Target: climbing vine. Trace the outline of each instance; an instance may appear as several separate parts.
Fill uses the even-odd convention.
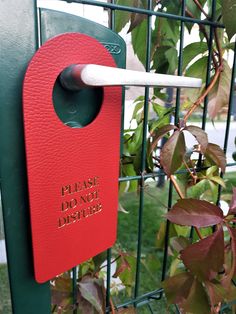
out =
[[[149,110],[152,114],[148,121],[146,160],[146,171],[152,173],[156,171],[163,171],[177,192],[179,200],[165,213],[168,223],[163,221],[157,238],[162,241],[168,224],[172,228],[179,225],[185,227],[183,232],[174,232],[170,235],[169,252],[171,261],[170,276],[161,283],[168,303],[177,304],[182,313],[219,313],[222,304],[233,301],[236,294],[236,227],[236,191],[234,187],[228,212],[224,214],[217,201],[218,186],[225,187],[223,176],[226,166],[226,157],[221,147],[208,141],[207,133],[199,127],[191,124],[191,119],[195,112],[201,110],[208,99],[208,116],[212,121],[222,109],[228,106],[230,90],[230,83],[233,77],[232,70],[224,56],[235,47],[232,38],[236,32],[235,0],[215,1],[215,8],[212,17],[212,1],[202,0],[186,0],[184,14],[191,18],[214,20],[225,25],[226,29],[213,27],[210,33],[210,26],[200,24],[197,39],[186,46],[182,50],[181,71],[184,75],[202,78],[203,84],[200,90],[184,90],[184,98],[178,115],[172,102],[168,107],[163,106],[168,97],[165,90],[156,87],[148,102]],[[67,313],[77,308],[80,313],[105,313],[106,257],[103,253],[79,266],[77,285],[77,305],[72,308],[72,279],[69,272],[52,280],[52,312]],[[181,27],[178,21],[161,17],[155,17],[151,32],[151,70],[158,73],[176,74],[178,70],[178,49]],[[121,176],[129,176],[140,175],[143,135],[145,98],[141,96],[134,101],[134,109],[131,122],[135,122],[136,127],[124,130],[124,147],[121,159]],[[145,65],[146,57],[147,15],[116,10],[116,32],[119,32],[128,24],[128,31],[131,35],[133,49],[139,60]],[[119,284],[129,291],[133,285],[136,259],[117,244],[113,251],[111,263],[116,266],[113,276],[118,282],[114,293],[119,294]],[[153,9],[177,15],[181,14],[182,0],[158,0],[153,2]],[[139,191],[140,185],[138,181],[120,182],[120,193]],[[116,4],[147,8],[147,0],[117,0]],[[110,307],[112,313],[136,313],[134,308],[116,311],[111,298]],[[197,141],[193,147],[186,147],[186,136],[189,132]],[[192,35],[194,23],[186,22],[184,28]],[[211,60],[210,74],[207,80],[207,64]],[[126,211],[120,203],[120,211]],[[164,142],[160,150],[160,142]]]

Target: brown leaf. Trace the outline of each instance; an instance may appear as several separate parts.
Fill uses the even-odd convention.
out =
[[[224,240],[223,229],[221,228],[215,232],[211,235],[189,246],[181,252],[181,258],[186,267],[193,273],[202,281],[211,280],[215,278],[218,272],[222,271],[224,262]]]
[[[167,141],[163,147],[160,154],[160,162],[164,170],[168,177],[174,173],[181,165],[183,161],[186,150],[185,140],[184,135],[182,131],[176,130]]]
[[[184,249],[190,245],[190,243],[189,239],[182,236],[178,237],[175,237],[171,239],[171,245],[175,251],[180,252]]]
[[[210,308],[207,297],[206,293],[201,283],[190,273],[186,272],[187,273],[182,273],[167,279],[162,283],[168,303],[177,304],[181,310],[181,314],[182,313],[208,314],[210,313]]]
[[[178,128],[174,125],[166,125],[160,128],[156,131],[155,130],[154,134],[152,138],[152,141],[150,151],[149,153],[151,153],[156,147],[158,143],[161,138],[172,130],[174,130]]]
[[[229,97],[231,78],[231,70],[227,62],[228,61],[223,60],[223,70],[220,74],[218,81],[209,96],[210,100],[208,104],[208,112],[211,119],[214,119],[223,107],[227,106],[229,102]]]
[[[224,287],[228,287],[230,285],[231,281],[231,280],[236,274],[236,229],[232,228],[228,226],[227,227],[231,238],[231,242],[232,260],[231,269],[227,272],[225,277],[223,278],[221,282]]]
[[[217,206],[203,200],[189,199],[182,199],[178,200],[176,204],[172,208],[166,215],[167,219],[176,224],[188,226],[203,227],[213,226],[214,225],[223,222],[223,213],[221,209]]]
[[[206,150],[208,143],[208,137],[206,132],[199,127],[191,125],[185,128],[185,130],[189,131],[196,139],[200,145],[201,147],[201,151],[203,154]]]
[[[206,281],[205,283],[212,306],[218,305],[221,302],[225,300],[226,300],[227,296],[229,293],[230,292],[228,288],[227,291],[221,284],[221,283],[216,280],[212,280],[214,281]]]
[[[221,168],[222,172],[225,172],[226,164],[226,157],[223,150],[217,145],[212,143],[208,143],[204,156],[211,161],[213,161],[217,166]]]
[[[209,314],[211,311],[210,306],[206,292],[202,284],[196,279],[193,282],[188,298],[184,304],[183,304],[182,308],[184,312],[182,313],[203,314]]]
[[[98,279],[90,276],[84,276],[78,284],[78,298],[79,308],[81,309],[82,313],[88,313],[101,314],[105,313],[105,290],[103,284],[103,280]]]
[[[193,283],[194,279],[193,275],[187,272],[183,273],[181,273],[167,279],[163,282],[162,283],[162,287],[164,288],[165,294],[167,298],[168,303],[173,304],[180,304],[184,302],[187,298],[189,294],[191,287]]]
[[[72,288],[72,281],[70,277],[68,276],[60,276],[58,277],[57,277],[52,281],[51,288],[52,304],[56,304],[62,307],[69,305],[72,299],[72,292],[71,294]]]

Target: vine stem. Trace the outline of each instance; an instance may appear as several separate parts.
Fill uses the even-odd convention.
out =
[[[175,189],[180,197],[182,199],[186,198],[185,197],[178,184],[174,176],[172,175],[170,175],[170,179],[172,182],[175,188]]]
[[[186,198],[185,197],[180,188],[174,176],[172,175],[170,175],[170,179],[173,184],[175,188],[175,189],[180,197],[182,199]],[[195,230],[199,238],[200,239],[202,240],[203,238],[200,232],[200,230],[196,227],[194,227]]]
[[[203,8],[201,4],[198,0],[193,0],[196,5],[199,9],[205,16],[207,18],[209,18],[208,14],[206,12]]]
[[[210,84],[209,85],[202,94],[193,105],[189,110],[184,117],[184,123],[186,123],[188,119],[197,108],[202,102],[204,99],[212,89],[216,83],[219,76],[222,71],[222,65],[218,67],[214,76]]]
[[[111,313],[114,314],[115,314],[115,308],[111,297],[110,299],[110,303]]]

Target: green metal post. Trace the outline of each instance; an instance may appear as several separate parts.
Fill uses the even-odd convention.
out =
[[[37,47],[37,26],[35,1],[29,0],[17,0],[15,1],[1,0],[0,23],[1,27],[0,38],[1,45],[0,54],[0,71],[1,75],[0,84],[0,169],[3,215],[4,220],[6,241],[9,275],[12,301],[13,313],[18,314],[45,314],[50,313],[50,292],[48,284],[36,284],[34,277],[32,258],[31,241],[27,188],[24,146],[24,137],[22,115],[22,86],[24,74],[28,63],[33,55]]]

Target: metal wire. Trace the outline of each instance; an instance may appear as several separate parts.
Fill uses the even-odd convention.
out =
[[[202,27],[209,28],[208,49],[208,56],[206,74],[206,86],[210,85],[211,75],[211,69],[213,48],[214,30],[217,28],[224,28],[224,25],[215,21],[216,4],[216,0],[212,0],[212,5],[211,16],[203,20],[189,17],[185,15],[186,0],[181,1],[181,15],[172,14],[161,11],[154,11],[152,8],[152,1],[148,0],[148,8],[140,8],[115,4],[114,0],[107,2],[102,2],[94,0],[60,0],[58,1],[70,2],[101,7],[108,9],[110,13],[109,27],[114,31],[115,29],[115,14],[117,10],[133,13],[145,14],[147,17],[147,30],[146,53],[146,71],[150,72],[151,34],[151,20],[152,16],[159,18],[166,18],[170,20],[174,20],[180,22],[180,33],[178,65],[178,75],[182,75],[184,36],[184,29],[185,23],[195,23]],[[142,245],[143,223],[144,194],[145,180],[150,178],[154,179],[165,174],[162,169],[152,173],[146,173],[146,158],[147,138],[148,116],[149,88],[145,88],[144,115],[143,122],[142,145],[141,166],[139,175],[134,176],[120,177],[118,182],[124,182],[128,181],[139,180],[140,184],[140,189],[138,215],[137,252],[136,272],[135,279],[134,294],[132,298],[120,304],[115,305],[115,309],[131,306],[139,307],[145,305],[151,313],[154,313],[150,303],[161,299],[163,295],[163,289],[159,289],[145,293],[140,295],[140,277],[141,263]],[[224,144],[224,151],[227,151],[230,126],[230,120],[233,101],[234,82],[235,72],[235,57],[231,84],[230,101],[226,125]],[[111,261],[112,251],[110,248],[107,252],[107,281],[106,304],[106,312],[110,314],[110,300],[111,296],[110,292],[111,276]],[[161,281],[166,278],[168,262],[168,255],[169,233],[170,225],[167,220],[166,226]],[[175,119],[175,124],[177,124],[179,119],[181,89],[177,89],[176,94]],[[204,104],[202,122],[202,129],[206,129],[208,97],[205,97]],[[172,182],[169,186],[169,193],[166,207],[171,208],[172,204],[173,188]],[[122,110],[121,139],[121,149],[120,154],[123,155],[123,143],[124,115],[124,106]],[[194,170],[198,172],[208,168],[201,166],[201,157],[200,155],[198,167]],[[175,174],[187,173],[187,170],[179,170]],[[236,165],[236,162],[227,164],[227,168]],[[219,186],[218,201],[219,202],[221,193],[221,189]],[[176,307],[177,313],[180,313],[178,307]]]
[[[157,16],[180,21],[193,23],[205,25],[214,25],[215,27],[224,28],[223,24],[211,22],[210,20],[205,20],[197,19],[189,17],[176,15],[158,11],[154,11],[150,9],[146,9],[126,6],[109,3],[105,2],[101,2],[93,0],[58,0],[61,1],[72,3],[71,2],[82,4],[97,6],[106,8],[111,9],[136,13],[145,14],[148,16]]]

